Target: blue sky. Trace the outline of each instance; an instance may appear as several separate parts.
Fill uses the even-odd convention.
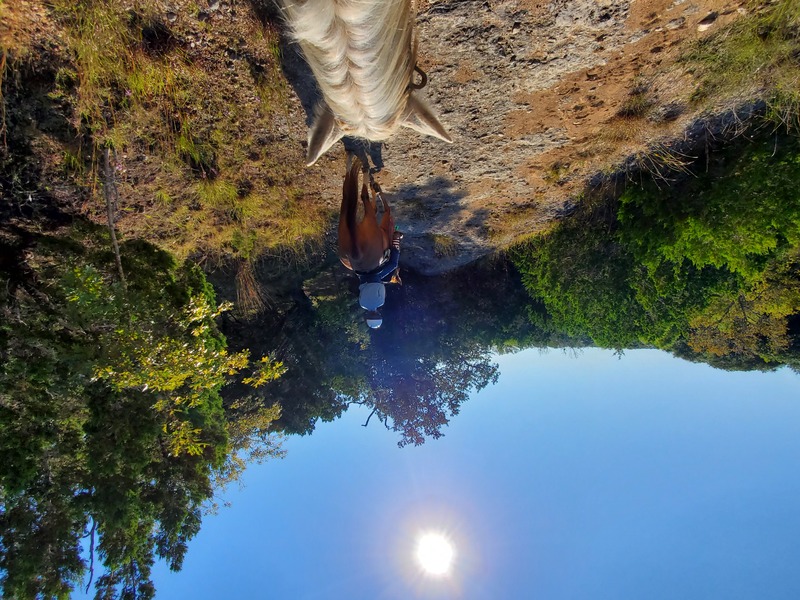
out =
[[[191,542],[182,572],[173,573],[158,565],[154,578],[160,599],[272,598],[289,600],[446,598],[499,599],[697,598],[794,600],[800,597],[800,399],[800,376],[785,369],[775,373],[729,373],[682,361],[655,350],[629,351],[621,359],[607,351],[588,349],[576,355],[531,350],[496,358],[502,367],[499,383],[468,400],[441,437],[420,447],[397,448],[397,437],[375,421],[361,428],[368,411],[352,410],[335,423],[320,423],[314,435],[287,439],[288,457],[248,469],[243,489],[231,488],[224,497],[233,504],[206,518],[200,534]],[[457,548],[452,576],[437,580],[421,574],[412,559],[415,536],[428,529],[446,532]]]

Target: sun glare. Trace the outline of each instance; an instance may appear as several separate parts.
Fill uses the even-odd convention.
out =
[[[442,534],[429,532],[421,535],[418,541],[416,551],[416,559],[423,570],[430,575],[441,576],[448,574],[450,572],[454,557],[454,548],[451,542]]]

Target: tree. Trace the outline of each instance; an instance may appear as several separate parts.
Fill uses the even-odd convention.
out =
[[[180,569],[190,539],[199,531],[203,507],[208,503],[220,476],[230,474],[228,423],[220,392],[228,377],[248,366],[247,352],[229,353],[215,322],[221,310],[202,272],[190,263],[178,264],[167,254],[143,242],[121,244],[120,255],[128,285],[121,285],[102,231],[86,225],[73,227],[68,236],[41,235],[27,243],[5,244],[18,261],[0,271],[0,450],[5,452],[0,469],[0,579],[5,597],[65,598],[88,570],[93,575],[95,556],[104,566],[96,582],[97,598],[151,598],[155,591],[149,575],[155,559],[165,559],[172,569]],[[265,358],[247,378],[253,384],[262,384],[281,375],[282,366]],[[248,436],[245,422],[234,426],[236,445]],[[92,552],[88,558],[81,556],[81,538],[89,535]],[[279,441],[266,437],[261,441],[273,444],[270,456],[280,456]],[[277,414],[262,415],[258,435]]]
[[[262,336],[268,325],[231,327],[239,345],[250,346],[257,341],[245,336],[254,331],[275,345],[264,350],[273,353],[289,368],[270,393],[281,400],[282,413],[275,427],[287,433],[310,433],[318,421],[336,418],[351,404],[365,405],[371,412],[370,424],[378,421],[399,434],[399,445],[416,444],[442,436],[448,423],[472,393],[496,381],[499,372],[491,359],[493,351],[509,351],[524,346],[535,330],[527,321],[525,308],[529,301],[519,285],[516,272],[503,260],[491,264],[473,265],[461,272],[435,278],[421,278],[411,273],[403,274],[403,287],[391,289],[384,311],[384,326],[374,333],[365,325],[356,292],[338,277],[323,276],[306,286],[311,299],[297,304],[281,323],[280,333]]]
[[[524,286],[545,310],[531,313],[536,323],[577,336],[588,335],[597,345],[618,348],[646,345],[685,353],[691,349],[707,357],[727,357],[725,365],[793,364],[795,347],[789,322],[800,312],[797,257],[800,246],[800,196],[794,183],[800,178],[800,139],[784,135],[767,135],[755,140],[740,141],[709,159],[709,172],[702,172],[705,162],[693,166],[692,178],[685,175],[668,188],[649,179],[638,185],[630,184],[619,198],[606,196],[587,200],[579,213],[545,236],[513,249],[512,258],[523,275]]]

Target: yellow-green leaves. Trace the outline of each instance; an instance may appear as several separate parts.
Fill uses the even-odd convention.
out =
[[[273,361],[269,356],[263,356],[255,367],[252,375],[243,379],[244,383],[253,387],[257,388],[267,383],[277,379],[287,371],[282,362],[278,361]]]
[[[147,327],[150,323],[140,320],[122,321],[121,326],[103,335],[103,345],[108,349],[106,362],[97,366],[93,376],[109,383],[114,390],[136,389],[154,394],[156,398],[154,408],[165,416],[164,430],[173,454],[199,454],[208,443],[202,442],[203,431],[190,423],[191,411],[202,410],[204,403],[210,402],[229,377],[236,374],[248,365],[248,352],[244,351],[231,354],[220,346],[212,331],[214,318],[229,308],[229,304],[216,306],[203,296],[193,296],[180,315],[174,318],[168,329]]]

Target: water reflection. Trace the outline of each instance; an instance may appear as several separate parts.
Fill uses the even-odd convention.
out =
[[[795,458],[800,450],[800,407],[795,400],[799,380],[793,373],[729,373],[677,360],[661,352],[635,349],[620,360],[610,351],[586,349],[576,358],[557,352],[526,351],[494,358],[502,371],[498,383],[471,397],[441,440],[418,447],[394,448],[395,434],[378,427],[360,428],[369,411],[359,408],[307,438],[289,439],[289,456],[286,462],[248,471],[246,490],[231,497],[234,506],[205,527],[205,538],[191,548],[183,574],[158,581],[168,597],[203,596],[204,589],[235,584],[255,596],[269,577],[274,597],[313,598],[323,589],[333,597],[416,598],[592,598],[597,589],[619,589],[621,598],[672,598],[678,585],[684,598],[698,598],[698,581],[728,597],[758,596],[757,589],[771,589],[776,597],[790,598],[799,583],[792,559],[800,520],[794,500],[800,487]],[[446,533],[456,548],[453,575],[443,580],[422,576],[413,555],[418,533],[431,530]],[[219,545],[241,549],[237,555],[221,565]],[[252,514],[281,515],[280,519],[253,519]],[[654,578],[665,592],[654,593]]]
[[[317,421],[335,419],[350,405],[363,405],[371,411],[364,425],[377,420],[398,433],[400,446],[437,438],[471,393],[497,381],[498,373],[490,353],[533,347],[579,347],[591,345],[619,350],[647,347],[663,349],[689,360],[706,362],[722,369],[773,369],[785,365],[798,369],[798,329],[800,309],[800,202],[793,182],[800,180],[800,142],[794,137],[768,133],[757,140],[743,137],[710,159],[682,165],[682,171],[640,178],[639,183],[593,190],[577,212],[548,235],[513,249],[509,261],[498,257],[435,279],[404,274],[404,286],[386,300],[384,328],[372,336],[360,320],[353,282],[343,278],[335,268],[306,283],[304,300],[296,305],[271,346],[264,347],[289,365],[288,372],[271,391],[284,407],[278,426],[288,433],[311,433]],[[248,345],[255,340],[233,329],[238,344]]]
[[[399,265],[401,233],[397,231],[390,207],[378,183],[373,178],[367,165],[348,153],[347,168],[343,189],[339,221],[337,246],[339,259],[344,266],[355,273],[359,281],[359,304],[366,311],[365,322],[373,330],[381,327],[383,319],[379,311],[385,302],[387,283],[400,284]],[[359,196],[364,208],[361,220],[357,219]],[[377,221],[378,201],[381,201],[381,221]],[[363,176],[360,194],[358,185],[361,170]],[[368,187],[372,189],[371,199]]]
[[[470,393],[497,380],[497,369],[489,357],[494,349],[526,344],[534,332],[525,315],[526,296],[509,265],[503,261],[484,264],[462,272],[432,280],[409,273],[403,275],[403,285],[386,298],[383,327],[372,335],[364,324],[354,291],[357,281],[342,278],[338,265],[306,285],[308,297],[297,303],[263,351],[272,352],[287,365],[287,373],[266,393],[279,399],[284,409],[278,425],[289,433],[310,433],[318,420],[335,419],[350,404],[369,406],[373,421],[379,421],[398,433],[400,445],[421,443],[427,438],[436,438]],[[231,324],[230,338],[238,344],[254,341],[247,333],[259,330],[249,326],[240,329]]]
[[[668,187],[663,179],[646,179],[639,185],[629,185],[620,198],[599,189],[574,217],[550,234],[513,251],[513,261],[523,274],[524,285],[540,304],[532,319],[546,329],[589,337],[598,346],[621,349],[645,345],[668,350],[692,360],[702,360],[727,369],[768,369],[783,365],[798,366],[797,341],[800,307],[800,200],[796,185],[800,178],[800,142],[793,136],[767,133],[754,141],[745,136],[719,154],[683,168]]]
[[[434,279],[404,273],[402,287],[386,298],[383,328],[370,332],[357,299],[357,281],[336,264],[309,280],[288,310],[259,322],[225,322],[229,343],[284,362],[287,371],[275,384],[252,391],[241,384],[222,399],[217,378],[204,389],[143,382],[147,356],[176,357],[188,347],[190,361],[169,364],[170,375],[190,380],[205,371],[193,359],[203,356],[222,360],[222,344],[210,316],[190,299],[212,293],[199,271],[145,244],[130,243],[122,247],[128,289],[116,282],[103,230],[75,228],[71,236],[7,234],[2,255],[0,418],[3,452],[1,529],[3,586],[20,596],[65,594],[89,568],[80,541],[88,535],[107,570],[96,579],[102,593],[152,595],[151,568],[158,557],[178,569],[218,479],[235,467],[235,450],[244,449],[253,456],[280,455],[279,448],[269,445],[270,431],[306,434],[355,405],[363,411],[363,425],[388,427],[400,447],[438,438],[470,397],[498,380],[497,354],[533,347],[573,348],[593,345],[621,350],[651,346],[725,369],[798,369],[800,294],[800,203],[795,184],[800,178],[800,142],[794,137],[770,134],[758,140],[744,139],[676,176],[670,188],[660,179],[627,186],[621,196],[601,188],[587,198],[575,215],[546,236],[514,249],[509,260],[498,257]]]

